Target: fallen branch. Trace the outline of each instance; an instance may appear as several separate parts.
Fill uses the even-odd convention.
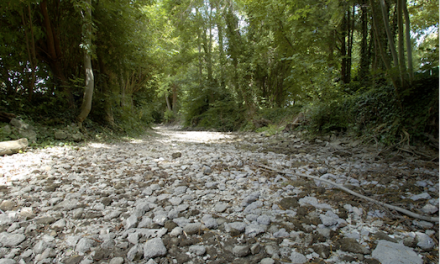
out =
[[[439,222],[439,218],[437,217],[422,216],[422,215],[412,212],[402,208],[384,203],[365,196],[364,196],[353,191],[340,185],[328,180],[313,176],[298,173],[294,173],[282,171],[267,166],[261,165],[256,165],[258,166],[278,173],[287,174],[293,174],[299,176],[313,179],[327,183],[337,187],[338,188],[355,196],[369,201],[380,205],[399,212],[412,217],[414,218],[421,219],[426,221],[435,222]]]

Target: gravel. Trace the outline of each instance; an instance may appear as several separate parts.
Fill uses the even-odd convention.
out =
[[[421,263],[438,262],[438,224],[416,219],[400,220],[383,208],[360,200],[325,183],[295,176],[295,172],[312,175],[336,182],[363,194],[390,203],[407,205],[406,209],[421,212],[430,216],[438,216],[438,166],[432,166],[403,153],[400,161],[377,162],[375,155],[376,149],[367,145],[352,147],[347,139],[322,139],[310,142],[297,133],[268,137],[253,133],[227,133],[176,131],[158,127],[157,136],[116,144],[90,143],[73,147],[55,147],[34,150],[0,158],[0,263],[208,263],[366,263],[397,263]],[[290,172],[282,174],[260,168],[261,164]]]

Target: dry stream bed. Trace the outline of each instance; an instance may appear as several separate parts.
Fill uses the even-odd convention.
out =
[[[322,181],[297,176],[303,174],[329,180],[365,196],[412,211],[420,215],[438,219],[439,197],[439,179],[438,162],[425,161],[407,151],[387,152],[343,138],[331,138],[308,141],[294,133],[268,137],[254,133],[225,133],[180,131],[157,127],[154,135],[127,143],[108,144],[90,143],[75,147],[57,147],[28,151],[22,154],[0,157],[0,264],[19,263],[149,263],[371,263],[438,263],[438,223],[414,218],[354,196]]]

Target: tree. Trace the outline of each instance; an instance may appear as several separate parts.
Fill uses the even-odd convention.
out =
[[[85,120],[90,112],[92,106],[92,102],[94,86],[94,78],[92,64],[91,60],[92,52],[92,7],[91,0],[87,0],[83,3],[85,4],[84,17],[84,24],[83,28],[84,42],[83,46],[84,52],[84,58],[85,80],[85,85],[84,96],[82,104],[80,110],[80,112],[77,118],[78,122],[81,123]]]

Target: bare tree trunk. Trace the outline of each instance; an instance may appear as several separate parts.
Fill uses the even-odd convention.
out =
[[[386,5],[384,0],[380,0],[381,7],[384,25],[387,34],[389,45],[389,46],[392,56],[394,64],[394,67],[398,67],[399,63],[398,57],[395,46],[393,36],[391,31],[390,26]]]
[[[87,8],[85,11],[85,17],[84,17],[86,25],[84,28],[85,32],[84,31],[85,41],[86,47],[84,51],[84,57],[85,79],[85,88],[83,100],[80,110],[80,113],[77,118],[78,122],[81,123],[86,119],[91,110],[94,86],[94,77],[92,65],[91,60],[91,52],[92,46],[91,48],[92,36],[92,19],[91,4],[91,0],[86,0]]]
[[[413,69],[412,52],[412,48],[410,32],[410,20],[408,12],[406,0],[401,0],[402,2],[403,9],[405,21],[405,29],[407,52],[408,62],[409,82],[411,84],[412,84],[414,77]]]
[[[174,116],[176,117],[177,113],[177,84],[174,83],[172,87],[172,108]]]
[[[48,63],[56,78],[60,81],[62,86],[62,90],[64,94],[64,98],[67,100],[68,104],[71,108],[75,108],[73,96],[71,90],[70,90],[68,81],[63,71],[60,63],[62,56],[60,45],[58,37],[54,31],[50,19],[47,8],[47,0],[41,0],[40,7],[44,22],[43,23],[46,35],[47,47],[47,54],[49,59]]]
[[[360,69],[358,75],[360,80],[364,81],[367,79],[369,64],[368,55],[369,57],[368,46],[368,22],[367,17],[368,13],[366,5],[366,0],[362,0],[361,3],[361,37],[362,35],[361,44],[361,48]]]
[[[401,82],[401,84],[404,88],[406,85],[406,72],[404,44],[404,39],[403,18],[403,14],[402,0],[397,0],[397,14],[398,34],[398,45],[399,65],[400,76]]]

